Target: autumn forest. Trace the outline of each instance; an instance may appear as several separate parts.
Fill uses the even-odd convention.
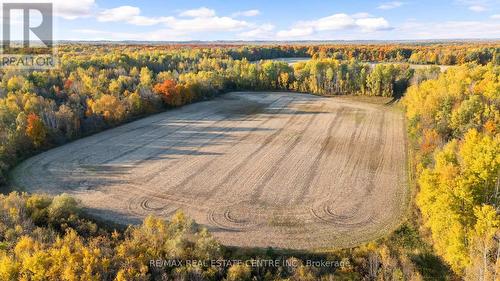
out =
[[[158,44],[99,44],[69,43],[58,46],[59,68],[36,71],[0,68],[0,184],[3,194],[0,198],[0,280],[301,280],[499,280],[500,273],[500,45],[496,43],[443,43],[320,45],[283,44],[279,45],[197,44],[162,45]],[[141,223],[127,225],[111,223],[90,215],[78,200],[66,194],[52,195],[25,192],[24,187],[12,184],[11,170],[28,158],[86,137],[163,112],[170,112],[218,98],[233,92],[290,92],[295,96],[314,95],[326,100],[340,96],[386,107],[404,115],[406,151],[401,151],[407,158],[407,200],[403,217],[391,231],[375,240],[344,249],[330,248],[317,250],[253,249],[225,246],[206,228],[179,210],[170,217],[147,216]],[[184,260],[239,259],[247,260],[276,259],[297,261],[294,266],[254,267],[244,264],[221,267],[207,265],[153,266],[149,262],[159,257]],[[308,259],[319,260],[328,259],[342,262],[342,266],[327,269],[306,264]],[[298,63],[288,63],[282,58],[303,58]],[[280,226],[294,223],[287,221]]]

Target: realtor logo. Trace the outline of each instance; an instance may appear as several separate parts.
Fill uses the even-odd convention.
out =
[[[56,67],[56,61],[55,50],[53,44],[53,3],[24,3],[17,2],[9,3],[3,2],[1,6],[2,8],[2,38],[0,67],[18,68],[27,69],[50,69]]]

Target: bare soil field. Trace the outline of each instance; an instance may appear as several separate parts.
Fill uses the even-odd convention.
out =
[[[71,143],[38,155],[20,164],[11,174],[12,184],[26,191],[52,194],[67,193],[79,199],[90,213],[103,219],[123,223],[138,223],[149,214],[167,218],[180,209],[197,222],[206,227],[225,245],[248,247],[272,247],[292,249],[306,249],[332,247],[348,247],[380,237],[395,228],[406,208],[406,149],[403,113],[379,102],[369,103],[346,97],[327,98],[295,93],[237,93],[227,94],[213,100],[198,103],[143,119]]]

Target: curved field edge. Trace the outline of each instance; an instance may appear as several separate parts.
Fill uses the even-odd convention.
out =
[[[356,98],[321,98],[299,94],[281,93],[266,94],[246,93],[231,93],[213,101],[201,103],[143,119],[96,135],[36,156],[23,163],[12,172],[13,183],[24,187],[31,192],[46,192],[53,194],[65,192],[82,200],[84,206],[89,208],[89,212],[100,219],[116,221],[123,223],[135,222],[128,220],[124,220],[114,214],[114,210],[102,213],[103,203],[114,204],[120,200],[113,201],[112,197],[128,192],[134,200],[144,189],[137,194],[136,185],[124,189],[116,186],[117,177],[110,176],[107,172],[121,172],[125,171],[124,167],[134,166],[135,161],[142,163],[146,161],[159,162],[141,171],[157,168],[158,174],[153,179],[163,179],[168,175],[161,171],[167,166],[172,166],[168,161],[172,161],[181,167],[173,171],[173,175],[183,175],[189,167],[200,167],[201,173],[212,175],[208,163],[215,164],[220,162],[217,158],[221,155],[234,157],[226,159],[231,163],[236,163],[239,154],[249,156],[254,149],[253,145],[262,144],[256,147],[263,150],[262,157],[255,157],[263,163],[285,165],[290,162],[294,163],[289,157],[294,153],[310,152],[312,145],[318,140],[325,141],[324,137],[310,138],[310,130],[317,134],[320,130],[310,129],[307,125],[319,123],[327,125],[336,110],[329,110],[331,106],[337,108],[340,103],[347,117],[337,116],[339,124],[330,124],[341,126],[338,131],[345,132],[344,125],[362,122],[373,117],[362,119],[360,110],[352,106],[360,106],[365,110],[373,110],[376,114],[382,107],[384,113],[402,115],[395,107],[380,104],[378,99],[372,104],[356,101]],[[323,248],[342,248],[351,247],[383,237],[396,229],[401,223],[406,213],[409,194],[407,186],[406,171],[403,172],[403,178],[392,191],[396,191],[391,204],[394,210],[384,217],[384,222],[371,230],[346,228],[347,232],[332,238],[323,238],[321,245],[306,242],[292,243],[296,238],[303,237],[300,227],[283,214],[292,211],[299,218],[306,216],[303,212],[296,212],[296,205],[282,210],[276,207],[287,199],[302,200],[298,203],[314,204],[314,200],[303,200],[294,196],[281,198],[268,187],[276,178],[275,174],[270,174],[265,171],[258,171],[260,176],[256,180],[252,178],[252,170],[247,174],[243,173],[251,167],[243,165],[239,168],[240,177],[246,179],[241,186],[248,187],[264,197],[255,196],[248,196],[249,206],[242,204],[242,210],[227,210],[223,208],[216,211],[214,216],[215,222],[206,219],[206,211],[202,208],[194,213],[187,211],[195,220],[208,227],[221,242],[228,245],[246,247],[270,247],[300,249]],[[104,159],[109,163],[99,166],[94,164],[99,163],[99,152],[83,157],[95,158],[90,162],[95,165],[91,168],[86,163],[75,165],[65,165],[64,161],[58,165],[56,160],[61,160],[66,155],[74,155],[79,145],[90,142],[96,145],[103,138],[108,140],[107,136],[111,131],[124,133],[136,131],[140,133],[144,125],[149,123],[156,124],[160,127],[144,131],[142,136],[148,136],[137,141],[151,141],[151,137],[158,137],[161,141],[166,137],[166,142],[160,143],[152,143],[144,149],[151,151],[144,153],[148,159],[132,159],[120,150],[110,159]],[[153,195],[148,195],[149,202],[142,202],[142,206],[146,206],[146,212],[142,209],[132,217],[139,219],[148,214],[153,214],[165,217],[185,205],[182,198],[172,198],[176,193],[168,190],[173,186],[186,190],[189,186],[179,186],[179,183],[186,183],[196,187],[196,183],[188,183],[185,178],[165,184],[164,191],[161,186],[157,192],[163,194],[163,202],[155,202],[159,199]],[[166,126],[167,134],[162,134],[161,122],[162,118],[175,116],[181,112],[193,117],[188,120],[176,120],[184,125],[172,124]],[[323,222],[313,224],[324,224],[328,226],[317,228],[325,235],[330,235],[330,230],[337,230],[338,222],[328,217],[323,217]],[[193,143],[182,143],[179,133],[193,137],[205,138],[205,142]],[[115,189],[115,194],[105,196],[101,199],[97,199],[88,194],[87,190],[99,192],[101,196],[110,188]],[[244,239],[247,234],[255,235],[255,228],[263,228],[267,231],[256,233],[262,236],[262,241]],[[189,123],[197,120],[200,109],[210,107],[211,112],[201,112],[206,120],[195,126]],[[168,146],[174,146],[176,150],[169,148],[168,152],[161,156],[176,158],[164,160],[157,157],[155,147],[165,152]],[[200,194],[213,190],[213,186],[208,185],[202,188],[199,193],[187,193],[188,197],[195,197]],[[81,178],[91,178],[96,175],[106,183],[81,182]],[[406,164],[406,134],[403,129],[402,139],[405,158],[401,168],[405,170]],[[324,160],[320,150],[313,152],[320,156],[317,166],[324,167],[323,163],[330,164],[331,159]],[[221,151],[219,145],[214,145],[213,140],[220,140],[221,135],[226,136],[224,147]],[[270,204],[278,219],[262,214],[261,210],[269,210]],[[240,192],[230,193],[221,201],[230,200],[235,196],[242,196]],[[245,212],[262,217],[253,221],[244,215]],[[268,242],[283,237],[290,240],[286,243]],[[220,205],[220,201],[209,198],[208,205]],[[235,147],[242,147],[241,143],[250,150],[230,151]],[[254,202],[261,206],[255,212],[249,208]],[[33,172],[34,167],[50,167],[45,170],[38,170],[38,174]],[[162,208],[161,204],[168,202],[175,207]],[[286,169],[279,170],[280,166],[270,166],[278,169],[277,173],[283,175]],[[218,131],[214,135],[207,134],[207,128]],[[186,147],[192,147],[195,143],[199,149],[186,151]],[[252,97],[241,104],[239,99],[245,96]],[[148,187],[153,188],[160,186],[162,182],[157,182]],[[305,217],[304,221],[308,226],[311,218]],[[291,229],[292,233],[279,234],[282,230],[287,231]],[[50,171],[54,175],[54,170],[56,175],[48,181]],[[228,140],[245,140],[235,144]],[[249,232],[243,235],[230,235],[234,233]],[[188,206],[196,205],[197,201],[193,200]],[[285,124],[287,128],[280,131],[280,126]],[[324,178],[319,178],[318,183],[326,182]],[[271,153],[265,150],[270,147],[274,149]],[[277,226],[278,232],[268,225]],[[119,146],[126,146],[126,143],[118,142]],[[276,237],[269,237],[268,232],[273,233]],[[61,158],[54,157],[54,152],[59,154]],[[126,172],[118,177],[128,177]],[[238,243],[231,243],[236,236]],[[136,174],[137,170],[133,168],[131,174]],[[283,150],[279,153],[274,154],[274,150]],[[219,105],[227,102],[229,107]],[[371,134],[370,130],[361,131],[365,133]],[[104,146],[104,151],[112,148]],[[320,188],[328,188],[328,184],[324,185]],[[267,124],[263,127],[258,127],[262,123]],[[261,181],[265,177],[269,182]],[[338,135],[339,140],[345,135]],[[311,168],[312,163],[304,169]],[[74,168],[83,170],[75,172]],[[352,211],[346,206],[344,210]],[[66,150],[71,146],[74,150]],[[155,129],[159,135],[154,135]],[[59,180],[52,181],[57,176]],[[31,184],[26,179],[31,178]],[[204,157],[200,162],[199,156]],[[318,126],[321,130],[325,126]],[[364,168],[371,168],[366,164]],[[72,173],[66,174],[70,169]],[[300,138],[297,136],[306,134]],[[81,189],[82,183],[85,188]],[[68,154],[64,152],[74,152]],[[129,157],[124,159],[119,157]],[[62,170],[62,174],[57,173]],[[117,146],[114,142],[113,147]]]

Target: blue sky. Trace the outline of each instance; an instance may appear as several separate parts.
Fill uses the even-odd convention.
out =
[[[115,1],[89,0],[54,0],[56,8],[56,39],[75,40],[149,40],[172,41],[197,40],[371,40],[375,39],[390,40],[476,38],[493,38],[500,39],[500,0],[446,0],[440,1],[420,0],[382,1],[315,0],[299,1],[265,0],[244,1],[190,0]]]

